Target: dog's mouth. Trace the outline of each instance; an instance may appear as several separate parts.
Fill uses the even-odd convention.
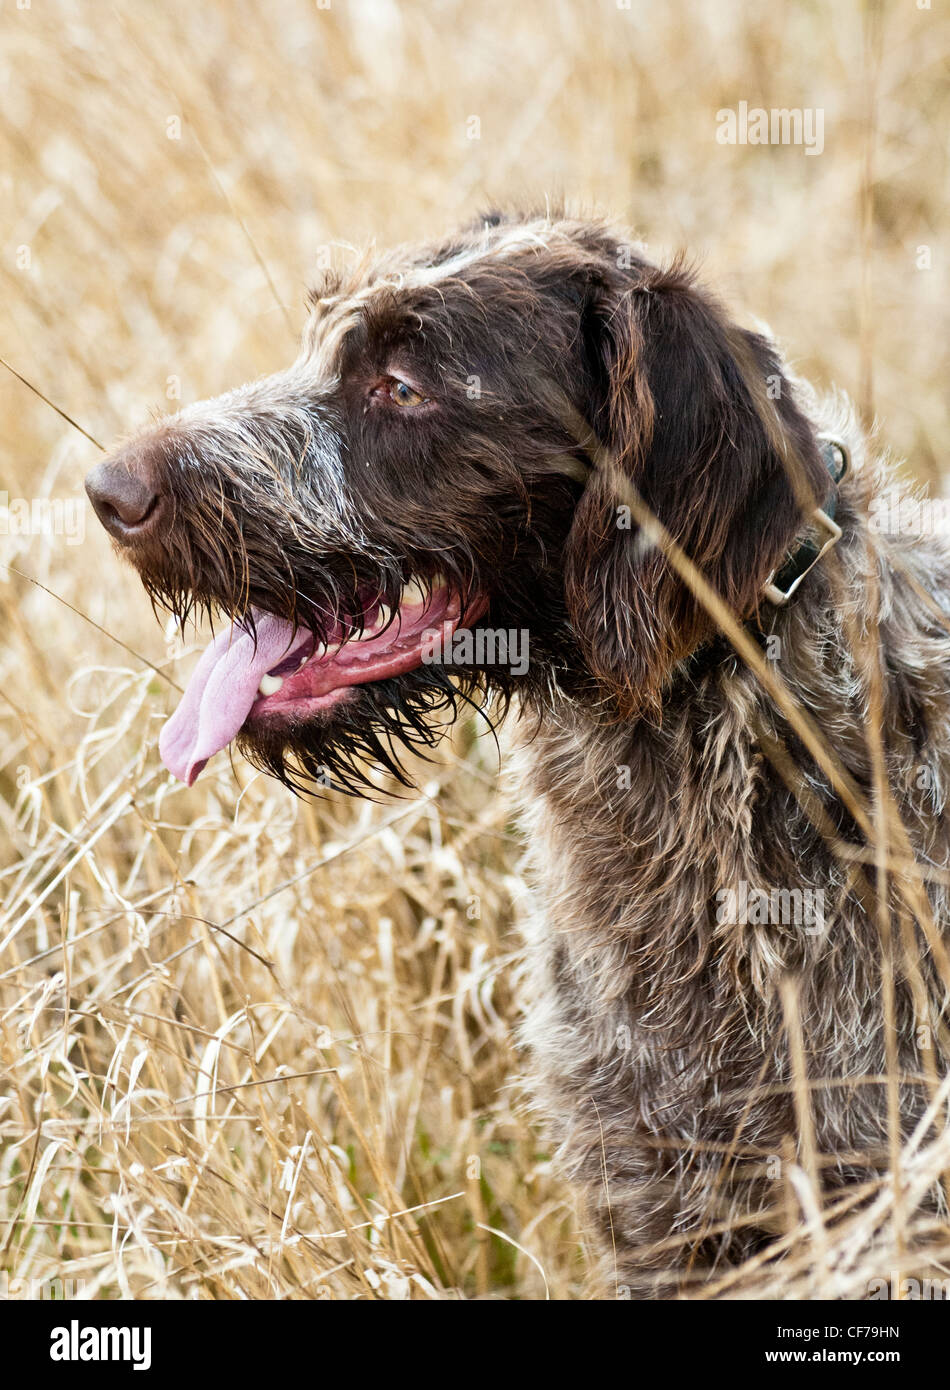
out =
[[[258,609],[251,609],[251,623],[239,619],[207,646],[176,710],[161,732],[158,746],[164,764],[175,777],[191,786],[209,759],[241,733],[283,721],[294,725],[325,718],[329,710],[352,696],[352,687],[393,678],[437,659],[459,626],[476,620],[487,608],[487,598],[480,596],[465,601],[439,578],[423,587],[413,580],[404,586],[397,608],[390,610],[378,599],[369,604],[358,621],[338,621],[322,642],[311,631]]]

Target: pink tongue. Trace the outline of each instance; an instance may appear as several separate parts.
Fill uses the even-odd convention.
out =
[[[261,678],[290,654],[292,649],[310,642],[310,634],[275,616],[254,610],[257,641],[241,626],[235,625],[215,638],[206,648],[176,710],[160,732],[159,749],[164,765],[180,780],[190,786],[199,775],[208,759],[234,738],[245,721],[256,697]]]

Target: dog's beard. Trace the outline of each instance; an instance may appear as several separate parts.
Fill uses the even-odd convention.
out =
[[[308,566],[283,554],[270,571],[248,563],[242,547],[235,545],[236,554],[227,563],[216,555],[213,562],[190,547],[182,548],[181,556],[163,557],[157,563],[151,555],[146,563],[138,561],[134,553],[128,557],[135,564],[156,615],[170,614],[183,631],[190,621],[197,627],[203,620],[214,627],[233,621],[247,622],[253,629],[253,610],[258,609],[299,624],[320,635],[341,613],[359,606],[354,594],[358,587],[387,597],[400,589],[402,571],[395,565],[351,565],[344,584],[324,565]]]
[[[156,609],[170,610],[179,620],[207,615],[215,632],[226,632],[231,623],[255,633],[255,612],[269,614],[313,633],[318,644],[339,641],[333,626],[348,615],[358,615],[379,596],[393,612],[402,612],[402,587],[417,576],[428,589],[434,552],[440,560],[435,581],[457,597],[460,627],[466,628],[466,607],[474,625],[482,616],[480,595],[492,590],[491,623],[501,633],[530,633],[530,669],[510,671],[489,660],[489,667],[465,668],[455,652],[448,667],[434,662],[352,686],[323,708],[268,711],[265,719],[252,712],[245,725],[231,735],[232,744],[254,764],[303,796],[331,789],[372,799],[415,786],[421,778],[417,760],[429,757],[463,713],[477,711],[483,728],[492,731],[514,693],[544,702],[575,665],[574,645],[558,584],[547,572],[533,546],[522,545],[518,566],[491,564],[491,581],[483,581],[483,566],[464,539],[455,537],[418,554],[321,550],[306,554],[291,540],[262,532],[258,519],[247,516],[231,535],[232,512],[223,515],[230,545],[212,537],[209,526],[199,525],[190,509],[178,509],[183,522],[158,553],[130,554]],[[189,765],[185,773],[162,752],[168,767],[189,784],[200,772],[208,752],[178,760]]]
[[[396,789],[379,781],[380,768],[400,787],[412,790],[417,780],[405,763],[409,758],[426,760],[464,712],[474,710],[491,732],[509,704],[511,692],[505,680],[488,680],[484,672],[454,668],[451,675],[437,664],[419,668],[396,678],[353,687],[344,700],[317,717],[279,721],[256,721],[240,732],[236,746],[256,767],[274,776],[298,794],[313,795],[328,789],[376,800]]]

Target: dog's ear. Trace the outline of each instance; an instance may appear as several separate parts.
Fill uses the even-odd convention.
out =
[[[626,714],[657,710],[673,666],[715,633],[715,623],[675,572],[661,548],[635,523],[617,485],[618,470],[740,619],[755,612],[765,583],[802,523],[802,514],[825,497],[828,483],[813,430],[797,406],[775,351],[765,338],[738,328],[680,265],[664,271],[648,267],[603,281],[591,294],[584,317],[583,338],[588,399],[581,402],[586,418],[614,463],[594,472],[578,505],[564,557],[567,608],[589,667]]]

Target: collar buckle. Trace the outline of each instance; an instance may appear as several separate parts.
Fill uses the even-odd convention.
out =
[[[772,571],[763,589],[764,598],[776,606],[783,606],[787,604],[803,580],[825,555],[842,538],[842,530],[834,519],[837,497],[833,490],[831,498],[824,508],[815,508],[811,521],[824,537],[822,544],[810,541],[801,542],[796,551]],[[850,471],[850,453],[841,440],[829,434],[820,434],[818,438],[823,458],[835,488]]]
[[[816,508],[812,517],[814,524],[825,533],[826,538],[806,567],[796,574],[784,590],[776,584],[775,580],[779,573],[779,569],[773,570],[764,588],[764,596],[776,606],[783,606],[788,603],[802,581],[827,552],[833,548],[842,537],[842,529],[823,509]]]

